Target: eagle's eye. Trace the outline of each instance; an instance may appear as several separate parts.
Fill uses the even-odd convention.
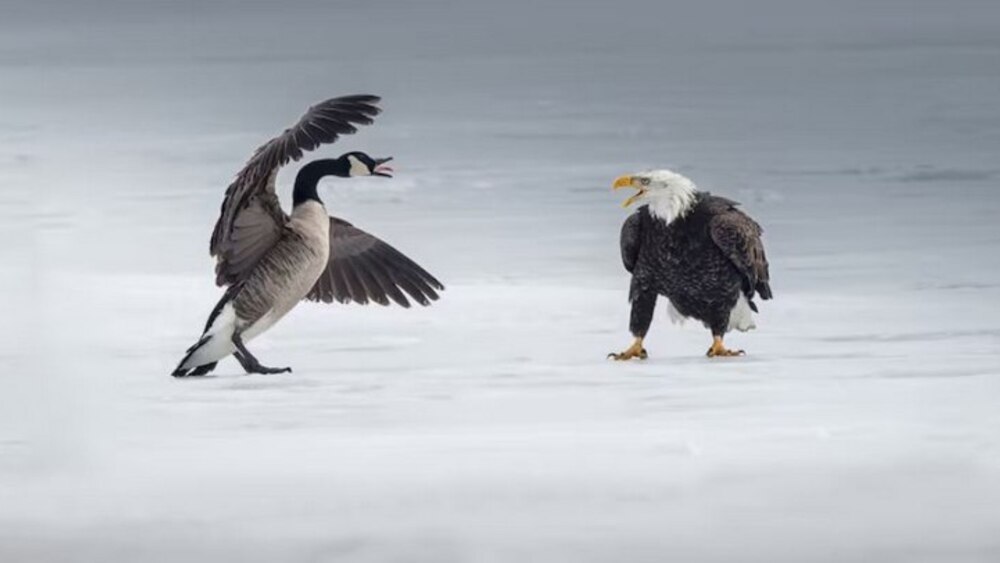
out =
[[[650,179],[648,178],[642,178],[641,177],[640,182],[643,186],[648,186],[650,183]]]

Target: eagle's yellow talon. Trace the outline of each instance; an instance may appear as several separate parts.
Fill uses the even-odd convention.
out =
[[[626,361],[635,358],[644,360],[648,358],[648,353],[642,346],[642,338],[636,338],[635,342],[626,350],[620,353],[611,353],[606,357],[619,361]]]
[[[706,354],[707,357],[732,357],[745,355],[745,350],[732,350],[725,348],[721,337],[714,337],[712,346],[708,350]]]

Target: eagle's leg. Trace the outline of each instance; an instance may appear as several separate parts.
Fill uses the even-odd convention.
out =
[[[746,353],[742,350],[731,350],[726,348],[723,344],[723,339],[722,335],[713,335],[713,343],[706,354],[709,357],[730,357],[743,355]]]
[[[283,373],[292,371],[290,367],[278,368],[267,367],[262,365],[246,348],[239,332],[233,332],[232,341],[237,350],[234,355],[244,369],[247,373],[268,374],[272,374]]]
[[[635,339],[632,345],[621,353],[612,353],[607,356],[621,362],[635,358],[648,359],[648,352],[643,348],[642,343],[652,321],[657,295],[656,293],[648,293],[636,292],[633,286],[633,295],[630,322],[630,330]]]

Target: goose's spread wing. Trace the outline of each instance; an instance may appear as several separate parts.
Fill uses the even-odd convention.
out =
[[[353,95],[330,99],[312,106],[296,124],[258,148],[227,189],[213,233],[210,248],[211,255],[217,258],[217,285],[228,285],[243,279],[261,257],[277,240],[288,218],[282,209],[275,193],[275,178],[280,167],[325,143],[333,143],[340,135],[355,133],[357,124],[370,124],[380,111],[375,105],[381,99],[371,95]]]
[[[330,253],[327,267],[307,296],[309,300],[329,303],[335,300],[342,303],[354,302],[364,304],[373,301],[381,305],[389,305],[389,299],[404,307],[410,306],[407,296],[425,306],[438,299],[437,291],[443,290],[444,286],[428,272],[393,247],[376,237],[339,218],[331,217],[330,234]]]
[[[734,207],[713,217],[709,224],[709,231],[712,239],[742,275],[746,282],[745,292],[752,297],[754,291],[759,292],[764,299],[770,299],[769,268],[761,238],[762,228],[751,218]]]
[[[635,212],[627,218],[622,227],[620,238],[621,253],[624,267],[631,274],[634,269],[639,256],[641,240],[641,214],[642,210]]]

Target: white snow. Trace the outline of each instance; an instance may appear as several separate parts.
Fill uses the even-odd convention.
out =
[[[203,12],[100,0],[104,21],[67,11],[52,19],[43,2],[11,11],[0,24],[0,360],[0,561],[485,561],[995,561],[1000,559],[1000,257],[1000,167],[1000,64],[996,9],[985,3],[832,3],[777,1],[665,9],[659,2],[567,3],[547,8],[505,3],[360,4],[352,7],[206,8]],[[314,154],[331,157],[353,149],[395,158],[397,177],[328,181],[319,192],[333,212],[388,240],[441,278],[449,288],[433,307],[410,309],[303,304],[250,346],[264,364],[294,367],[290,376],[244,376],[234,359],[223,360],[215,377],[179,381],[168,377],[222,292],[215,288],[207,241],[225,187],[250,151],[323,96],[366,91],[383,94],[385,111],[375,125]],[[726,338],[747,357],[708,360],[709,333],[698,323],[673,326],[661,299],[643,363],[616,363],[604,357],[629,345],[627,291],[616,239],[625,214],[609,184],[618,175],[654,166],[678,169],[704,189],[738,200],[764,227],[776,299],[760,302],[759,329]],[[277,179],[287,203],[294,166]]]

